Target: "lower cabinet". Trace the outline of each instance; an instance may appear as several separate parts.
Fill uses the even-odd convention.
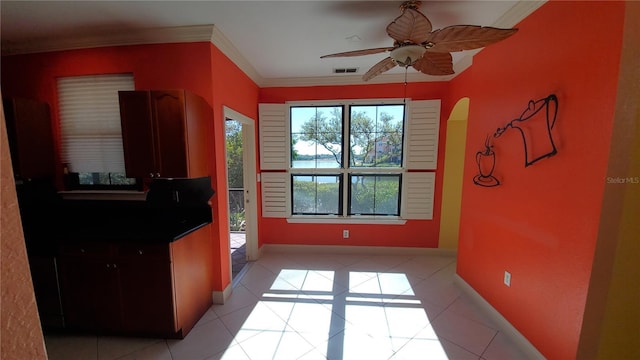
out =
[[[118,275],[122,315],[123,315],[122,325],[125,330],[134,333],[153,333],[172,334],[177,331],[173,299],[172,268],[168,251],[170,247],[166,245],[161,248],[140,246],[139,247],[131,246],[120,247]]]
[[[194,277],[188,286],[199,288],[198,297],[187,305],[189,309],[184,309],[182,298],[193,298],[193,294],[181,294],[179,289],[185,285],[175,282],[175,274],[197,266],[199,271],[211,271],[211,252],[191,253],[189,262],[174,261],[173,248],[206,248],[210,239],[207,225],[206,232],[201,229],[173,243],[155,244],[143,244],[119,242],[67,242],[61,245],[59,267],[61,296],[66,329],[102,333],[183,338],[212,303],[210,281],[197,279],[210,279],[210,275]],[[179,317],[183,313],[188,313],[188,317]]]

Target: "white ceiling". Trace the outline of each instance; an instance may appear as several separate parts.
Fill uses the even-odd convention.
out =
[[[161,1],[11,1],[1,0],[1,37],[4,54],[19,48],[29,49],[28,44],[136,31],[142,29],[176,27],[212,24],[237,50],[232,58],[259,83],[274,83],[297,79],[312,79],[311,83],[321,83],[330,78],[334,83],[347,82],[359,82],[359,77],[373,65],[385,57],[384,53],[359,57],[320,59],[320,55],[360,49],[391,46],[393,42],[384,29],[400,12],[399,6],[403,1]],[[420,10],[431,20],[434,30],[450,25],[465,24],[505,27],[513,26],[537,7],[540,2],[504,1],[472,1],[423,1]],[[333,68],[358,67],[358,76],[333,74]],[[409,69],[411,81],[437,80]],[[396,68],[389,72],[387,80],[404,77],[404,69]],[[457,70],[464,67],[464,53],[454,54]]]

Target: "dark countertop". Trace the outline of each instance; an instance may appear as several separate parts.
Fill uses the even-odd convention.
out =
[[[146,243],[169,243],[180,239],[190,233],[212,222],[211,207],[191,208],[162,208],[138,201],[85,201],[71,200],[62,202],[46,208],[38,207],[37,211],[24,213],[22,218],[27,248],[30,254],[55,255],[61,243],[69,241],[96,241]]]
[[[120,242],[169,243],[178,240],[188,234],[210,223],[211,221],[203,221],[188,221],[172,223],[151,223],[145,222],[137,224],[92,224],[89,226],[78,224],[68,228],[60,230],[56,235],[57,241],[101,241]]]

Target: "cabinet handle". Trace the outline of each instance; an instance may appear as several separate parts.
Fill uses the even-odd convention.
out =
[[[113,268],[116,269],[117,268],[117,264],[113,264]]]
[[[150,177],[153,178],[154,178],[154,174],[153,173],[149,173]]]
[[[110,268],[110,264],[106,264],[106,267],[109,268]]]
[[[80,253],[84,254],[85,253],[85,249],[81,248],[80,251]]]
[[[141,255],[143,255],[143,250],[138,250],[138,254]]]
[[[160,173],[156,173],[156,177],[159,177],[157,178],[161,177],[161,174]]]

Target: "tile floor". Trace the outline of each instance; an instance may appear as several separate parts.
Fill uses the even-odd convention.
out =
[[[336,359],[392,359],[517,360],[526,358],[496,326],[453,283],[455,259],[451,257],[429,256],[295,254],[266,253],[243,273],[226,304],[212,306],[184,340],[147,339],[94,336],[44,336],[50,360],[94,359],[166,359],[187,360],[210,359],[250,360],[267,359]]]
[[[239,274],[247,263],[246,256],[246,232],[230,232],[230,244],[232,267],[232,279],[236,279]]]

